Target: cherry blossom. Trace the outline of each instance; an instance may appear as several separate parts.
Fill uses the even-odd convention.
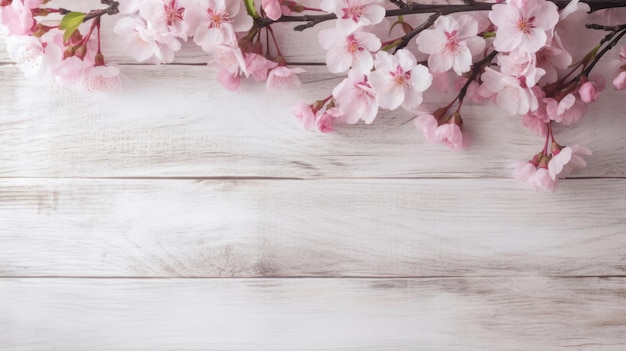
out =
[[[117,22],[114,28],[116,34],[123,37],[123,42],[124,46],[133,57],[136,60],[140,62],[150,61],[154,63],[168,63],[173,61],[176,51],[180,50],[181,46],[180,41],[169,32],[164,33],[151,26],[148,26],[146,22],[139,18],[125,17]]]
[[[284,66],[279,66],[269,71],[266,85],[268,89],[286,89],[291,88],[298,87],[301,83],[297,75],[306,71],[301,68],[291,68]]]
[[[544,0],[510,0],[506,3],[494,5],[489,15],[489,19],[497,26],[496,37],[493,44],[496,50],[502,52],[508,52],[518,49],[525,52],[534,53],[538,51],[541,47],[545,45],[548,39],[547,31],[551,31],[555,26],[559,20],[559,15],[557,6],[552,2]]]
[[[334,12],[338,18],[337,23],[337,28],[344,33],[351,33],[361,27],[377,24],[381,22],[385,16],[385,8],[382,6],[383,0],[322,0],[320,7],[323,11]]]
[[[518,78],[507,75],[487,67],[482,76],[483,84],[482,86],[487,89],[480,92],[486,97],[486,91],[496,95],[495,101],[498,106],[512,114],[525,114],[538,108],[538,102],[534,92],[531,88],[527,86],[524,76]]]
[[[109,66],[96,66],[88,69],[85,73],[82,85],[86,91],[96,92],[98,91],[102,92],[107,91],[117,91],[121,90],[122,82],[119,69],[117,67]]]
[[[546,102],[546,111],[551,120],[568,125],[572,124],[578,120],[583,116],[587,109],[586,105],[572,94],[568,94],[559,101],[552,98],[547,98],[543,100]]]
[[[315,128],[316,124],[315,112],[313,110],[311,106],[305,103],[299,103],[292,108],[292,113],[302,124],[305,130],[312,130]]]
[[[376,100],[376,93],[368,80],[367,76],[354,70],[348,72],[348,77],[333,89],[332,96],[336,99],[339,104],[340,113],[344,116],[346,124],[354,124],[361,120],[368,124],[372,123],[378,112],[378,104]]]
[[[9,36],[7,39],[7,50],[11,57],[26,76],[33,77],[42,77],[46,74],[48,69],[56,65],[61,61],[62,55],[62,49],[52,41],[43,43],[40,39],[30,36]]]
[[[159,32],[169,32],[176,37],[181,38],[186,40],[188,35],[194,34],[192,33],[187,33],[183,25],[186,9],[182,0],[143,0],[139,6],[139,13],[143,19],[144,19]]]
[[[261,5],[267,17],[273,20],[276,20],[281,17],[283,13],[281,8],[282,6],[279,0],[262,0],[262,5]]]
[[[328,51],[326,57],[326,63],[330,72],[335,73],[345,72],[352,67],[358,71],[365,74],[370,72],[373,67],[373,60],[371,52],[378,50],[381,46],[381,42],[376,35],[368,32],[358,31],[347,35],[343,35],[334,28],[320,31],[319,36],[319,40],[322,47]]]
[[[572,146],[567,146],[553,151],[553,156],[548,165],[548,169],[550,176],[554,181],[557,178],[566,178],[575,170],[585,168],[587,165],[585,161],[582,157],[582,155],[588,156],[592,154],[590,150],[586,148],[576,145]],[[556,155],[554,151],[558,151]]]
[[[249,30],[252,25],[252,18],[248,16],[240,1],[234,0],[208,0],[201,4],[198,8],[190,10],[198,19],[198,24],[194,34],[194,42],[206,51],[210,51],[216,46],[221,44],[234,45],[236,41],[235,33]]]
[[[433,73],[439,73],[448,71],[452,68],[458,76],[469,71],[472,64],[472,57],[482,52],[485,47],[485,42],[483,38],[477,36],[478,30],[478,24],[474,18],[468,15],[463,15],[456,19],[450,16],[443,16],[438,18],[434,24],[434,29],[429,29],[425,30],[418,36],[417,41],[418,49],[424,53],[429,54],[428,62],[428,66]]]
[[[431,86],[432,76],[425,66],[416,63],[416,59],[411,52],[405,49],[400,49],[393,55],[383,51],[377,53],[375,61],[375,71],[369,75],[369,80],[377,95],[377,100],[380,107],[393,110],[401,106],[405,109],[409,110],[419,105],[423,101],[422,93]]]
[[[41,5],[42,1],[22,1],[14,0],[7,6],[2,7],[2,11],[0,13],[0,18],[8,30],[10,35],[28,35],[32,34],[35,23],[31,9],[35,9]]]

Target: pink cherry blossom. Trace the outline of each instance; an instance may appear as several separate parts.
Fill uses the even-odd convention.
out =
[[[316,121],[315,122],[318,129],[323,133],[328,133],[334,131],[333,125],[335,120],[340,119],[341,115],[340,108],[334,107],[326,109],[323,113],[318,113],[316,117]]]
[[[533,113],[529,112],[522,117],[522,124],[536,134],[540,136],[546,136],[548,131],[547,123],[543,121],[539,118]]]
[[[188,35],[183,27],[183,23],[186,11],[183,1],[179,0],[143,0],[139,6],[139,13],[141,17],[159,32],[169,32],[176,37],[186,40]]]
[[[512,114],[525,114],[538,108],[538,101],[532,88],[528,87],[523,76],[519,78],[513,77],[494,70],[489,67],[487,67],[481,77],[483,81],[482,87],[486,88],[486,92],[491,93],[496,95],[495,101],[498,106]],[[484,91],[480,93],[487,97]]]
[[[443,124],[437,127],[433,135],[433,139],[444,144],[453,151],[458,151],[467,150],[470,144],[470,140],[467,135],[463,134],[460,127],[455,123],[451,123],[453,122]]]
[[[568,94],[559,101],[552,98],[545,98],[546,106],[546,111],[551,120],[568,125],[572,124],[578,120],[583,116],[587,109],[586,105],[572,94]]]
[[[137,62],[150,61],[154,63],[168,63],[172,62],[176,51],[180,50],[181,46],[180,42],[172,33],[158,31],[158,29],[148,25],[145,21],[139,18],[127,17],[122,17],[116,24],[114,28],[115,33],[123,38],[123,45]]]
[[[417,129],[422,132],[425,138],[430,142],[434,142],[434,135],[436,128],[437,130],[438,124],[437,120],[433,114],[424,114],[418,116],[415,120],[414,124]]]
[[[458,76],[469,71],[472,64],[472,57],[482,52],[485,46],[485,42],[483,38],[477,36],[478,30],[478,24],[474,18],[468,15],[463,15],[456,19],[450,16],[443,16],[438,18],[434,24],[434,29],[429,29],[425,30],[418,36],[417,41],[418,49],[422,52],[430,55],[428,59],[428,66],[433,73],[440,73],[453,69]]]
[[[341,115],[345,117],[345,122],[349,124],[354,124],[361,120],[368,124],[372,123],[378,112],[378,104],[376,100],[376,93],[365,75],[354,70],[348,72],[348,77],[333,89],[332,95],[338,102]]]
[[[337,17],[337,28],[342,32],[347,34],[352,32],[361,27],[381,23],[385,16],[385,9],[381,4],[385,1],[381,0],[322,0],[320,7],[322,10],[335,13]]]
[[[267,17],[272,20],[276,20],[280,18],[282,15],[282,8],[281,4],[279,0],[262,0],[262,8],[264,11]]]
[[[122,82],[119,69],[117,67],[109,66],[96,66],[88,69],[85,74],[82,83],[82,85],[86,91],[95,92],[117,91],[121,90]]]
[[[567,178],[573,171],[584,168],[588,165],[581,156],[583,155],[588,156],[592,154],[589,149],[576,145],[569,147],[569,146],[562,148],[555,156],[554,154],[548,165],[548,170],[551,178],[556,181],[557,178]]]
[[[541,47],[545,45],[548,39],[546,32],[553,30],[559,19],[558,7],[552,2],[545,0],[509,0],[506,4],[495,4],[489,14],[489,19],[497,26],[496,37],[494,41],[494,46],[497,51],[504,52],[508,52],[518,49],[526,52],[533,53],[537,52]]]
[[[605,85],[605,80],[602,76],[598,76],[595,81],[591,80],[587,81],[580,86],[578,90],[578,93],[582,102],[587,103],[592,103],[596,101],[599,97],[599,93],[604,89]]]
[[[546,45],[539,50],[536,54],[536,66],[541,68],[545,73],[541,78],[541,83],[554,83],[558,78],[558,70],[562,70],[568,68],[572,63],[572,56],[565,50],[559,47],[550,45]]]
[[[422,103],[422,93],[431,86],[432,76],[426,67],[416,63],[416,59],[411,52],[405,49],[400,49],[393,56],[383,50],[377,53],[375,61],[375,66],[376,70],[370,74],[369,80],[377,95],[377,100],[380,107],[393,110],[400,106],[409,111]]]
[[[301,83],[297,75],[306,71],[300,68],[291,68],[284,66],[279,66],[269,71],[266,85],[267,89],[273,90],[274,89],[286,89],[291,88],[298,87]]]
[[[351,67],[359,72],[366,74],[370,72],[373,67],[373,60],[371,52],[380,49],[381,43],[377,36],[371,33],[357,30],[356,32],[347,35],[343,35],[334,28],[320,31],[319,36],[321,47],[328,51],[326,57],[326,63],[330,72],[335,73],[341,73],[346,71]]]
[[[615,89],[619,90],[623,90],[626,89],[626,71],[621,71],[618,75],[612,82],[613,85]]]
[[[537,171],[536,165],[531,162],[518,162],[515,166],[513,174],[514,178],[524,183],[530,184],[532,182],[535,175]]]
[[[41,1],[34,2],[32,1],[13,0],[9,5],[2,7],[2,11],[0,13],[0,20],[6,27],[10,35],[32,35],[35,23],[31,9],[37,8],[41,5]]]
[[[292,109],[292,113],[296,118],[297,120],[301,122],[305,130],[309,131],[315,129],[316,123],[315,112],[312,110],[311,106],[305,103],[297,103]]]
[[[239,88],[241,79],[239,73],[233,73],[226,69],[220,69],[216,76],[216,80],[225,88],[230,91],[237,91]]]
[[[241,32],[249,30],[252,25],[252,19],[246,12],[241,1],[235,0],[205,0],[197,9],[193,9],[194,16],[198,16],[199,22],[194,34],[194,42],[206,51],[211,51],[215,46],[223,44],[232,45],[236,45],[236,32]]]
[[[60,63],[63,49],[57,45],[57,43],[52,40],[45,42],[32,36],[7,36],[7,50],[11,57],[27,77],[42,77],[53,67]]]
[[[558,179],[551,179],[548,169],[540,167],[533,176],[531,181],[531,185],[533,189],[537,192],[554,192],[558,185]]]
[[[263,56],[253,53],[245,53],[245,65],[247,74],[257,81],[262,81],[267,79],[268,71],[278,66],[277,62],[270,61]]]
[[[536,55],[519,50],[515,50],[507,54],[500,54],[497,56],[497,60],[501,73],[518,78],[518,80],[523,79],[524,84],[528,87],[532,88],[547,71],[537,67],[536,62]]]

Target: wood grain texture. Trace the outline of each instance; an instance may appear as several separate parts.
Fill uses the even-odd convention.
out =
[[[626,308],[623,303],[626,292],[625,278],[599,279],[498,278],[470,279],[411,279],[405,280],[335,279],[183,280],[11,279],[0,279],[0,340],[5,348],[14,351],[47,350],[219,350],[438,350],[502,350],[624,350],[626,346]]]
[[[0,275],[5,276],[248,277],[351,276],[491,276],[536,275],[548,276],[623,275],[626,271],[626,198],[626,180],[571,180],[563,182],[561,191],[554,195],[538,196],[512,180],[322,180],[318,181],[256,180],[215,180],[199,181],[177,180],[139,180],[17,179],[0,181]]]
[[[510,177],[513,164],[530,158],[543,147],[543,140],[522,127],[519,117],[512,117],[492,106],[466,105],[464,125],[474,140],[471,151],[453,154],[443,146],[429,144],[413,126],[410,114],[404,111],[382,112],[373,125],[340,126],[337,133],[327,135],[304,131],[289,111],[297,101],[313,101],[328,94],[339,81],[319,68],[309,67],[302,90],[294,91],[267,92],[262,85],[245,85],[241,93],[227,92],[214,81],[214,71],[206,67],[186,66],[125,66],[122,71],[132,79],[121,96],[83,94],[27,81],[14,66],[1,66],[0,73],[5,78],[0,83],[0,176],[7,177],[294,177],[299,178],[394,177]],[[580,123],[557,134],[561,144],[581,144],[593,150],[594,155],[588,158],[589,167],[581,172],[575,173],[574,177],[623,177],[626,173],[626,141],[623,137],[626,121],[619,92],[607,91]],[[429,96],[425,107],[432,110],[448,101],[449,95]]]

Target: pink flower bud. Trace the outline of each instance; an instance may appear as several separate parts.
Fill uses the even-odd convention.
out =
[[[626,87],[626,71],[622,71],[612,82],[615,89],[620,90],[624,90]]]
[[[599,97],[599,93],[595,83],[596,82],[588,81],[583,84],[580,87],[578,91],[581,101],[585,103],[591,103],[595,102],[598,98]]]
[[[303,125],[304,129],[308,130],[312,130],[316,125],[316,121],[315,114],[310,105],[303,103],[297,103],[292,109],[292,113]]]

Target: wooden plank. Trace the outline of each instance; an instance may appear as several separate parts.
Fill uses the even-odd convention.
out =
[[[626,271],[626,197],[626,180],[566,180],[557,194],[541,197],[512,180],[451,179],[447,180],[347,180],[294,181],[280,180],[118,180],[17,179],[0,181],[0,276],[246,277],[355,276],[396,277],[538,275],[558,276],[623,275]]]
[[[79,349],[84,350],[323,350],[571,350],[623,350],[626,346],[626,308],[623,303],[626,292],[625,278],[554,279],[556,278],[527,278],[419,279],[388,280],[352,279],[311,279],[207,280],[163,279],[138,280],[66,279],[0,279],[0,337],[3,347],[14,351]]]
[[[240,93],[227,92],[214,81],[214,71],[205,67],[177,66],[125,66],[122,71],[133,80],[122,95],[101,95],[80,93],[27,81],[15,67],[2,65],[0,87],[0,177],[286,177],[309,178],[370,177],[510,177],[514,162],[528,159],[543,147],[543,140],[521,127],[520,117],[510,117],[493,106],[468,105],[464,109],[465,125],[474,139],[471,151],[453,154],[445,146],[428,144],[411,123],[412,115],[404,111],[382,112],[373,125],[340,126],[335,134],[305,132],[289,111],[297,101],[313,101],[327,95],[340,80],[323,73],[324,68],[309,68],[302,90],[266,92],[262,85],[245,85]],[[582,177],[623,177],[626,173],[626,142],[621,131],[626,130],[626,116],[619,92],[607,91],[580,123],[558,134],[558,140],[565,144],[579,144],[593,149],[594,155],[588,158],[589,167],[573,176]],[[425,107],[432,110],[448,102],[449,95],[430,96]]]

